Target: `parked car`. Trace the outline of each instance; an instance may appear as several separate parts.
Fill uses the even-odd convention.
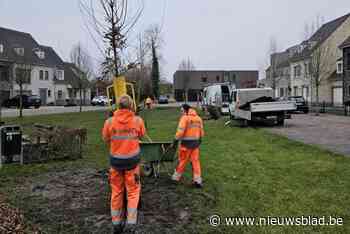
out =
[[[29,107],[39,108],[41,105],[41,98],[37,95],[22,95],[22,104],[23,108],[31,108]],[[20,107],[20,95],[18,95],[14,97],[6,100],[3,102],[3,106],[8,108],[13,107]]]
[[[297,106],[297,109],[294,111],[292,112],[301,112],[305,113],[305,114],[309,112],[309,107],[306,100],[305,100],[303,96],[289,96],[291,97],[283,98],[284,100],[295,101]]]
[[[168,98],[169,97],[164,96],[160,96],[158,100],[158,103],[161,104],[168,104],[169,103]]]
[[[96,105],[103,106],[108,105],[108,97],[106,96],[97,96],[93,98],[91,102],[91,103],[94,107]]]

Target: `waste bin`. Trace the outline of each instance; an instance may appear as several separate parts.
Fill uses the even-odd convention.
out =
[[[2,165],[2,163],[10,163],[14,161],[14,156],[19,156],[19,159],[21,163],[23,163],[22,150],[22,134],[21,127],[17,125],[2,125],[4,126],[0,126],[0,168]]]

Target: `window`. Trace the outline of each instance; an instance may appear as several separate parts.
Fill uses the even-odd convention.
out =
[[[280,88],[280,97],[283,97],[284,95],[284,88]]]
[[[4,48],[3,44],[0,44],[0,53],[3,53],[4,52]]]
[[[294,77],[298,77],[301,76],[301,66],[300,65],[296,65],[295,67],[294,65]]]
[[[350,97],[350,85],[348,88],[348,94]]]
[[[343,72],[343,63],[344,62],[340,61],[338,62],[337,63],[337,74],[342,74]]]
[[[236,74],[232,74],[232,75],[229,81],[233,83],[236,83]]]
[[[218,76],[216,76],[216,81],[219,82],[220,81],[220,77]]]
[[[346,70],[350,70],[350,51],[348,51],[347,56],[347,66]]]
[[[16,68],[16,77],[17,83],[22,82],[24,84],[30,84],[31,82],[31,70],[29,69]]]
[[[14,49],[17,54],[17,55],[22,56],[24,56],[24,48],[18,48],[20,47]]]
[[[58,90],[58,99],[62,99],[63,97],[63,91],[62,90]]]
[[[310,63],[305,63],[305,74],[307,77],[310,73]]]
[[[237,91],[233,92],[233,96],[232,94],[233,97],[232,98],[235,103],[237,100]]]
[[[44,78],[44,74],[43,70],[40,70],[39,73],[39,80],[43,80]]]
[[[297,86],[294,86],[294,96],[297,96],[298,88]]]
[[[48,90],[48,97],[51,97],[51,90]]]
[[[43,51],[37,51],[35,52],[37,56],[41,59],[45,59],[45,52]]]
[[[5,69],[1,69],[0,67],[0,81],[9,81],[9,70]]]
[[[207,82],[207,77],[202,77],[202,82],[205,83]]]
[[[45,71],[45,80],[49,80],[49,75],[48,71]]]
[[[56,76],[57,80],[64,80],[64,72],[61,70],[59,70],[56,72]]]

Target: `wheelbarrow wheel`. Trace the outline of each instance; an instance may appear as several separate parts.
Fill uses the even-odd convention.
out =
[[[152,164],[148,163],[147,164],[143,164],[142,167],[142,172],[144,176],[149,177],[153,175],[154,171]]]

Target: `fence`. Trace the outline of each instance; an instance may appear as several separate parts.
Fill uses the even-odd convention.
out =
[[[312,112],[327,113],[331,114],[340,115],[350,116],[350,103],[348,103],[341,105],[335,105],[331,103],[321,102],[323,103],[319,103],[318,105],[314,103],[310,105],[310,109]]]

